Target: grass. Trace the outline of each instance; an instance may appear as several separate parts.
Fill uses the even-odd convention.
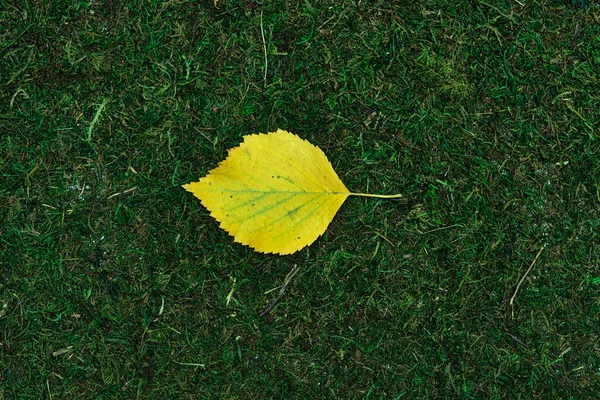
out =
[[[163,1],[23,2],[0,2],[0,307],[0,399],[180,399],[329,398],[333,399],[506,398],[595,398],[600,388],[600,252],[598,244],[600,186],[599,141],[600,7],[594,2],[543,1],[300,2],[284,1]],[[245,134],[285,128],[322,147],[350,191],[405,194],[407,201],[350,198],[320,240],[297,254],[284,257],[258,254],[233,242],[195,199],[179,187],[211,170]],[[261,316],[294,266],[300,268],[271,312]]]

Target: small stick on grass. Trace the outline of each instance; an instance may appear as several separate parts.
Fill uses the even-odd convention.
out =
[[[514,318],[514,307],[513,303],[523,282],[526,278],[532,269],[539,257],[544,248],[543,246],[542,246],[535,257],[531,264],[525,273],[521,278],[518,283],[514,292],[511,298],[510,299],[509,303],[511,307],[511,317]]]
[[[261,10],[260,19],[261,37],[262,37],[264,56],[264,85],[266,88],[267,84],[268,61],[266,43],[264,34],[263,23],[263,13]]]
[[[260,312],[261,317],[266,315],[272,310],[284,293],[288,284],[289,284],[294,276],[299,270],[298,265],[294,265],[293,269],[288,273],[280,290],[278,295],[271,301],[267,307]]]
[[[520,339],[516,336],[511,333],[510,332],[506,326],[503,326],[505,333],[509,336],[516,342],[526,348],[528,348],[527,344],[526,344]]]
[[[122,192],[115,193],[109,196],[107,199],[108,200],[114,197],[131,192],[132,191],[138,189],[137,185],[136,187],[131,188],[126,190]]]
[[[575,29],[573,38],[571,43],[571,47],[574,48],[576,47],[577,41],[580,35],[580,28],[579,23],[577,23]]]

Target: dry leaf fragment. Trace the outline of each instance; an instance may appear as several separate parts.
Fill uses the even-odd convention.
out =
[[[314,242],[324,232],[345,200],[350,195],[387,198],[396,198],[402,195],[374,195],[349,192],[336,173],[322,150],[294,134],[279,129],[275,133],[244,135],[244,142],[238,147],[229,150],[228,157],[199,181],[183,185],[186,190],[194,194],[220,223],[220,227],[233,236],[236,241],[264,253],[291,254]]]

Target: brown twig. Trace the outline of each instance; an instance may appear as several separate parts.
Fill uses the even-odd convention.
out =
[[[510,299],[509,304],[511,307],[511,317],[514,318],[514,307],[513,303],[523,282],[526,278],[532,269],[538,259],[544,248],[543,246],[542,246],[535,257],[531,264],[525,273],[521,278],[518,283],[512,296]]]
[[[137,189],[138,189],[138,187],[134,187],[129,189],[128,189],[122,192],[115,193],[109,196],[107,199],[108,200],[114,197],[124,194],[128,193]]]
[[[527,344],[526,344],[519,338],[511,333],[510,332],[506,326],[503,326],[505,333],[509,336],[516,342],[526,348],[528,348]]]
[[[577,23],[575,29],[574,35],[571,43],[571,47],[574,48],[576,47],[577,41],[581,33],[579,23]]]
[[[268,60],[266,43],[265,38],[263,26],[263,13],[261,10],[260,18],[260,22],[261,36],[263,45],[264,57],[264,85],[266,88],[267,84],[268,61]]]
[[[259,314],[261,317],[267,315],[275,306],[284,293],[288,284],[290,283],[293,277],[299,270],[298,265],[294,265],[293,269],[288,273],[280,289],[279,293]]]

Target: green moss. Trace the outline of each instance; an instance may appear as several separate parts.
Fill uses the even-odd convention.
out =
[[[598,131],[600,49],[597,6],[577,7],[580,2],[443,2],[434,0],[404,4],[369,1],[277,2],[130,2],[29,2],[0,6],[0,302],[0,398],[298,398],[594,398],[600,388],[598,269],[599,194]],[[322,147],[348,188],[356,192],[405,193],[406,201],[349,198],[323,237],[306,249],[288,258],[258,254],[233,242],[195,198],[179,187],[211,170],[245,134],[287,129]],[[273,309],[261,317],[294,265],[300,268]],[[541,248],[542,252],[510,305],[516,286]]]

